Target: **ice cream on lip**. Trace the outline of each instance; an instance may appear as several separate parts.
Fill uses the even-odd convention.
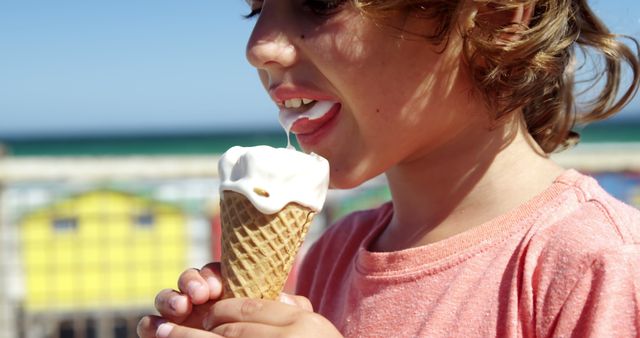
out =
[[[329,165],[327,160],[316,154],[307,154],[291,148],[276,148],[262,145],[251,147],[244,147],[236,146],[229,149],[219,160],[220,192],[222,197],[224,191],[235,191],[245,196],[261,212],[265,214],[274,214],[284,208],[288,203],[295,202],[316,212],[321,210],[325,201],[329,182]]]
[[[302,112],[292,109],[282,108],[279,113],[279,120],[281,125],[286,133],[288,145],[287,148],[291,148],[290,137],[290,132],[293,125],[297,120],[305,118],[311,120],[316,120],[321,118],[326,115],[337,102],[331,101],[317,101],[306,111]]]
[[[279,119],[280,123],[287,133],[291,128],[295,121],[299,119],[306,118],[313,120],[318,119],[327,114],[330,110],[337,102],[329,101],[317,101],[310,109],[302,113],[297,111],[285,108],[281,109],[279,113]]]

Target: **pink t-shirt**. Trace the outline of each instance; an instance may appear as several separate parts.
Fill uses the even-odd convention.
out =
[[[299,273],[298,293],[309,297],[316,311],[328,318],[347,337],[640,337],[640,212],[608,195],[593,179],[569,169],[545,191],[527,203],[504,215],[456,236],[425,246],[389,253],[371,252],[366,249],[388,223],[393,211],[390,202],[376,209],[352,214],[330,228],[309,251]]]

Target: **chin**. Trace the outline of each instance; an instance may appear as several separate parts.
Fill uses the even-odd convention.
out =
[[[359,186],[369,179],[364,177],[359,177],[355,175],[344,175],[338,170],[333,170],[332,168],[330,175],[330,182],[329,187],[332,189],[350,189],[355,188]]]

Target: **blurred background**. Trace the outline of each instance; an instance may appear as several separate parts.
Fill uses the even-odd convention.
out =
[[[153,297],[161,288],[174,288],[179,273],[188,267],[198,267],[219,256],[217,156],[232,145],[286,145],[285,135],[277,123],[276,111],[244,57],[244,46],[254,22],[241,17],[250,11],[243,0],[214,1],[114,0],[108,2],[7,0],[0,2],[0,327],[0,338],[27,337],[134,337],[138,317],[152,311]],[[577,147],[554,156],[561,163],[594,175],[609,192],[628,203],[640,207],[640,98],[636,98],[620,115],[610,121],[581,129],[582,141]],[[331,192],[322,215],[316,218],[308,243],[312,242],[328,224],[352,210],[375,206],[389,198],[383,178],[376,178],[355,190]],[[590,3],[613,31],[640,39],[640,3],[634,0],[600,1]]]

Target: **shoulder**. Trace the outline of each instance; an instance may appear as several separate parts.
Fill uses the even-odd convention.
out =
[[[353,212],[349,214],[330,226],[325,232],[325,236],[329,237],[338,235],[339,236],[358,234],[365,233],[373,227],[384,221],[392,212],[392,205],[390,201],[375,208]]]
[[[606,251],[628,245],[640,245],[640,211],[616,199],[610,195],[591,177],[574,172],[558,183],[567,185],[566,194],[563,203],[556,207],[552,221],[545,224],[541,224],[532,240],[541,240],[546,243],[547,250],[555,249],[562,252],[573,252],[579,255],[584,255],[584,259],[590,260],[591,256],[601,251]]]
[[[598,215],[598,221],[605,223],[613,228],[618,236],[620,241],[624,243],[640,243],[640,210],[639,210],[616,199],[607,193],[597,182],[594,178],[581,174],[574,184],[574,189],[585,212],[589,210],[589,215]]]
[[[576,325],[580,317],[571,317],[582,308],[585,313],[594,313],[596,307],[608,302],[620,302],[620,308],[633,309],[638,296],[630,292],[639,286],[640,278],[640,211],[614,198],[604,191],[593,178],[575,172],[567,179],[558,183],[566,185],[561,203],[545,215],[532,229],[528,238],[524,243],[524,275],[528,277],[525,284],[530,286],[532,293],[537,298],[535,311],[540,314],[541,327],[550,327],[562,317]],[[625,299],[632,303],[627,304],[621,299]],[[571,303],[571,309],[566,307]]]

